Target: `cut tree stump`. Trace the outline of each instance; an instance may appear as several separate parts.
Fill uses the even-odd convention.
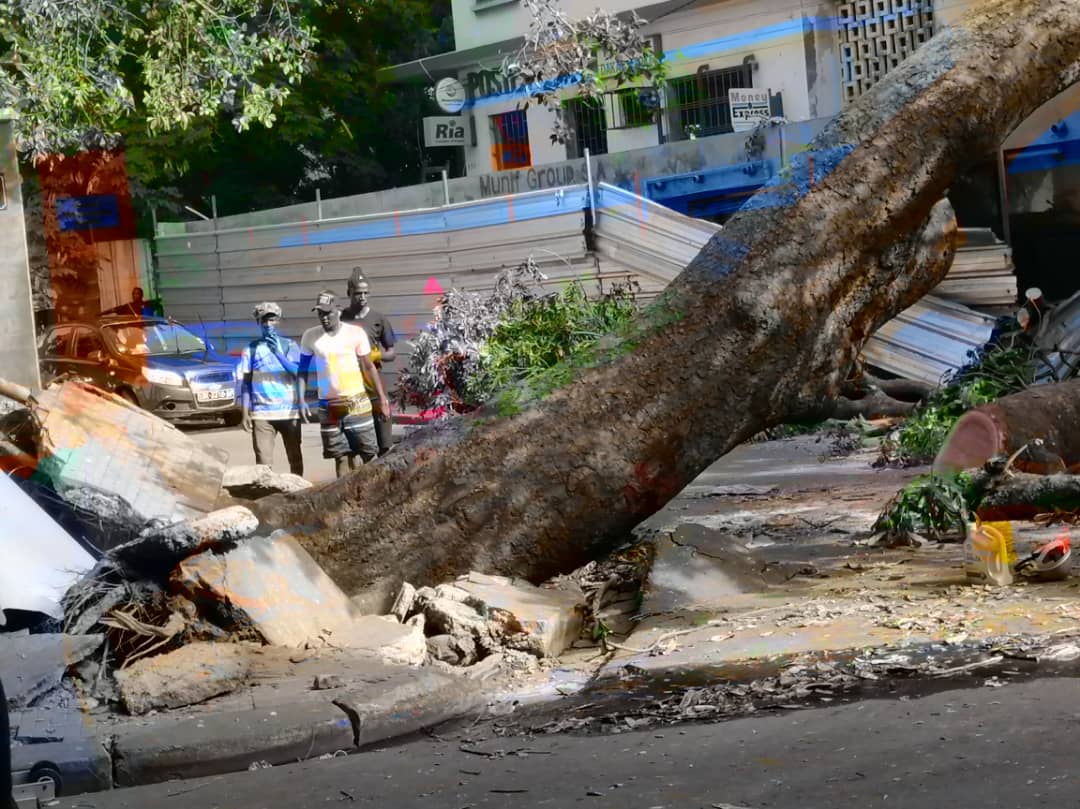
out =
[[[1080,466],[1080,379],[1035,386],[973,409],[963,415],[954,427],[934,462],[935,471],[945,473],[980,467],[993,457],[1001,455],[1011,456],[1026,447],[1013,461],[1012,467],[1020,471],[1042,475],[1065,471]]]

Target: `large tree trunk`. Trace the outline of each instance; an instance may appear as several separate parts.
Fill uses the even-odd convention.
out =
[[[404,578],[427,584],[472,568],[539,579],[573,568],[625,536],[716,459],[765,427],[814,411],[836,395],[859,347],[879,325],[926,293],[945,274],[955,250],[956,225],[943,194],[960,171],[991,152],[1033,110],[1073,81],[1080,52],[1080,4],[1073,0],[990,0],[958,27],[939,34],[837,119],[815,142],[810,177],[805,162],[781,185],[764,189],[711,242],[641,319],[635,336],[607,346],[607,356],[566,385],[506,416],[507,404],[469,419],[457,419],[410,441],[381,463],[314,492],[264,501],[258,511],[266,524],[296,530],[305,546],[346,590],[380,601]]]

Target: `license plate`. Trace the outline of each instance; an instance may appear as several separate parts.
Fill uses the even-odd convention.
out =
[[[234,398],[234,392],[225,388],[224,390],[208,391],[200,391],[196,393],[196,400],[199,402],[211,402],[225,400],[230,400]]]

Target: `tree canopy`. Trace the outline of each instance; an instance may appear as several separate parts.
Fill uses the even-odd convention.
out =
[[[325,194],[355,193],[419,179],[419,147],[415,130],[422,89],[380,87],[375,81],[377,67],[453,48],[448,0],[195,0],[181,3],[153,0],[0,0],[0,106],[16,113],[16,135],[21,152],[29,158],[84,149],[124,149],[135,197],[205,208],[209,194],[218,195],[220,209],[228,212],[288,203],[320,186]]]
[[[275,121],[277,109],[310,67],[319,38],[311,16],[322,6],[321,0],[193,0],[184,3],[165,0],[0,0],[0,104],[18,113],[17,133],[22,149],[38,154],[80,147],[100,148],[115,145],[123,118],[140,114],[150,132],[161,132],[225,110],[239,131],[256,122],[268,125]]]

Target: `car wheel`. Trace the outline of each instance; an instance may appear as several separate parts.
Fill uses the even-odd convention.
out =
[[[56,796],[62,796],[63,781],[62,776],[57,766],[51,762],[41,762],[34,765],[31,769],[27,779],[28,783],[38,783],[44,781],[50,781],[53,783]]]
[[[227,427],[235,427],[241,424],[243,416],[243,412],[240,408],[224,415],[224,422]]]
[[[135,393],[129,389],[125,388],[118,391],[118,395],[137,407],[141,407],[141,406]]]

